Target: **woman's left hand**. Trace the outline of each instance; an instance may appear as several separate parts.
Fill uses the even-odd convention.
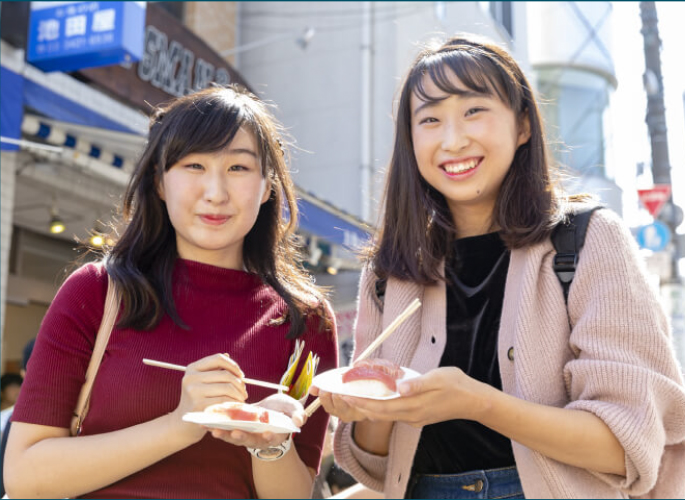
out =
[[[253,448],[263,449],[278,445],[283,442],[288,438],[289,433],[274,433],[269,431],[261,433],[254,433],[238,430],[233,430],[211,429],[211,433],[213,437],[223,440],[231,444]],[[255,405],[265,408],[281,412],[289,416],[297,427],[302,427],[307,420],[307,416],[301,403],[288,395],[282,394],[273,394]]]
[[[370,421],[401,421],[417,427],[454,419],[465,419],[476,420],[488,406],[488,395],[490,387],[470,377],[457,367],[442,367],[431,371],[421,376],[401,383],[398,388],[402,397],[389,400],[376,400],[343,396],[346,403],[365,414]]]

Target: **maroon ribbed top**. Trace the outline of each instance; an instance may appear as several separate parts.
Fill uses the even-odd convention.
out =
[[[228,352],[248,377],[277,383],[286,368],[295,341],[285,339],[289,325],[271,326],[269,320],[282,316],[286,306],[284,301],[255,275],[179,259],[174,274],[174,297],[179,315],[189,328],[184,329],[176,325],[166,316],[155,330],[114,329],[94,385],[88,414],[82,430],[84,435],[108,432],[151,420],[174,410],[179,402],[183,373],[142,365],[142,358],[148,358],[184,365],[218,352]],[[102,317],[108,277],[101,265],[87,264],[71,275],[61,288],[43,320],[12,421],[68,428],[93,348],[95,335]],[[176,453],[129,477],[84,497],[99,498],[151,497],[155,498],[254,498],[256,494],[252,478],[250,456],[246,450],[213,438],[208,434],[198,443]],[[307,465],[318,470],[328,415],[320,409],[294,437],[297,452]],[[318,373],[337,366],[337,344],[331,331],[318,331],[318,319],[311,318],[305,335],[305,356],[310,349],[321,357]],[[248,385],[249,402],[257,402],[275,391]],[[126,457],[111,457],[122,461]]]

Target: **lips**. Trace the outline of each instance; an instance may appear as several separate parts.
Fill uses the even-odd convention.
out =
[[[219,225],[223,224],[229,220],[231,216],[225,215],[204,214],[200,214],[199,217],[202,222],[209,225]]]
[[[482,157],[472,157],[470,158],[466,158],[455,160],[451,160],[443,162],[439,166],[445,173],[451,177],[462,176],[474,171],[480,164],[482,160]]]

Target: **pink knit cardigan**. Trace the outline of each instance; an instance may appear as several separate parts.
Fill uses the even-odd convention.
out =
[[[526,498],[622,498],[633,495],[660,498],[685,498],[685,390],[682,373],[672,349],[668,321],[650,284],[634,240],[619,217],[608,210],[600,210],[593,215],[571,289],[567,308],[551,262],[555,253],[550,241],[512,252],[505,291],[498,346],[499,365],[504,391],[519,398],[546,405],[593,412],[609,426],[626,451],[626,477],[589,471],[561,463],[512,441],[515,459]],[[423,303],[421,310],[406,321],[381,347],[376,355],[424,373],[438,366],[446,341],[446,295],[444,283],[426,287],[390,278],[385,297],[385,315],[374,296],[375,276],[366,270],[361,277],[354,351],[360,352],[417,296]],[[359,481],[391,498],[403,498],[421,431],[401,422],[394,425],[387,458],[362,451],[352,439],[352,424],[341,423],[336,432],[334,448],[337,461]],[[513,362],[506,354],[513,347]]]

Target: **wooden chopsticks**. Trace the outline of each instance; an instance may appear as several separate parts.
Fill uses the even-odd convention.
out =
[[[416,298],[406,308],[361,354],[357,357],[355,361],[365,359],[377,349],[399,326],[421,306],[420,299]],[[318,409],[321,404],[319,398],[317,398],[304,410],[309,418]]]
[[[186,368],[185,366],[169,363],[148,359],[145,358],[142,360],[145,365],[186,372]],[[279,384],[262,381],[248,378],[243,378],[244,383],[277,390],[289,391],[289,387]]]

